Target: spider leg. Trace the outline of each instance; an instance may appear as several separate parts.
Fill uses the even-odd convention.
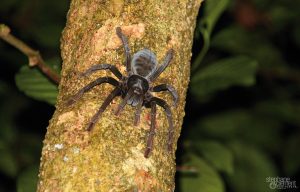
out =
[[[90,122],[87,127],[87,131],[91,131],[96,123],[99,119],[101,115],[113,99],[120,94],[121,91],[119,87],[116,87],[107,97],[104,101],[99,109],[96,114],[92,117]]]
[[[127,94],[123,100],[119,105],[115,113],[115,115],[119,115],[120,113],[123,109],[127,103],[127,102],[131,97],[133,93],[133,89],[129,89],[128,93]]]
[[[123,34],[121,29],[122,28],[118,27],[116,28],[116,32],[118,36],[121,40],[123,45],[126,57],[126,62],[125,60],[127,73],[130,73],[131,72],[131,68],[130,64],[131,60],[130,47],[129,49],[128,41],[127,37]]]
[[[164,63],[159,66],[150,76],[149,78],[150,82],[156,81],[154,80],[167,68],[170,63],[172,59],[174,54],[174,50],[172,49],[170,49],[167,53],[165,57]]]
[[[149,134],[147,141],[147,144],[146,149],[144,155],[145,158],[148,158],[151,151],[152,151],[154,138],[155,134],[156,124],[156,105],[155,101],[153,101],[149,104],[151,104],[151,122]]]
[[[117,78],[121,80],[123,76],[119,70],[113,65],[109,64],[96,64],[98,65],[94,65],[81,74],[83,76],[87,76],[98,70],[107,70],[107,69],[111,71]]]
[[[155,97],[154,97],[150,100],[155,101],[155,103],[163,108],[164,108],[166,116],[167,116],[167,118],[169,125],[168,136],[168,140],[167,147],[168,151],[171,151],[172,149],[174,133],[173,121],[172,120],[172,115],[169,105],[163,100],[159,98]]]
[[[139,124],[140,120],[140,116],[143,104],[143,98],[145,98],[141,96],[139,99],[139,103],[138,103],[135,115],[134,124],[136,126]]]
[[[84,93],[88,91],[97,85],[99,85],[103,83],[108,83],[117,87],[119,84],[119,82],[113,78],[111,77],[101,77],[90,83],[81,89],[73,96],[68,100],[67,104],[68,106],[73,104],[79,99],[82,97]]]
[[[172,95],[173,101],[174,101],[173,106],[176,106],[178,102],[179,97],[177,92],[173,86],[166,84],[162,84],[151,88],[150,90],[153,92],[167,91]]]

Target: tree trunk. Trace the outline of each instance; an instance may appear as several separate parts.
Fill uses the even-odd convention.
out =
[[[153,0],[112,0],[108,1],[96,0],[72,0],[67,19],[67,24],[62,34],[61,45],[63,62],[62,77],[59,88],[59,94],[55,112],[50,122],[47,132],[42,153],[38,187],[38,191],[56,192],[79,191],[99,191],[103,192],[114,191],[161,191],[165,192],[174,190],[175,160],[176,143],[179,136],[184,115],[185,98],[189,80],[191,51],[196,18],[201,0],[182,0],[178,1],[170,0],[165,1]],[[118,116],[113,115],[116,107],[121,101],[120,97],[115,98],[102,115],[91,132],[86,131],[86,127],[104,100],[112,90],[113,86],[105,84],[95,87],[74,104],[70,106],[65,105],[68,99],[84,86],[99,77],[110,76],[114,77],[110,72],[100,71],[88,77],[83,78],[78,75],[93,65],[99,63],[109,63],[114,65],[125,75],[125,57],[121,41],[116,34],[116,29],[119,25],[122,29],[123,33],[127,36],[132,54],[144,48],[150,49],[156,54],[159,64],[163,62],[166,52],[172,48],[176,51],[169,67],[160,76],[154,84],[168,83],[175,87],[179,95],[179,102],[177,106],[171,108],[175,130],[173,149],[172,153],[166,150],[168,135],[168,123],[164,110],[158,107],[156,121],[157,128],[155,137],[153,150],[149,158],[143,157],[150,126],[150,109],[143,107],[140,126],[133,126],[135,108],[127,105],[122,113]],[[166,93],[160,93],[156,95],[165,100],[171,105],[173,99]]]

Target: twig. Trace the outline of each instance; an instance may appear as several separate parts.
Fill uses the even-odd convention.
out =
[[[37,67],[51,80],[58,85],[60,81],[60,76],[54,72],[51,68],[47,66],[45,62],[41,56],[39,52],[33,49],[17,38],[11,34],[10,33],[10,28],[4,24],[0,24],[0,38],[1,38],[5,41],[21,51],[24,54],[28,57],[29,61],[29,66],[32,67],[36,66]]]

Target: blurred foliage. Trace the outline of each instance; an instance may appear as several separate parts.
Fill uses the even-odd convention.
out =
[[[224,59],[211,64],[200,71],[195,73],[192,77],[191,82],[191,91],[197,98],[202,100],[207,96],[212,94],[216,91],[224,90],[234,85],[249,86],[253,85],[255,82],[255,75],[257,64],[255,60],[247,58],[243,56],[236,56],[238,57]]]
[[[36,68],[32,69],[28,66],[23,66],[20,70],[15,76],[16,84],[20,90],[24,92],[27,95],[38,100],[45,101],[53,105],[55,104],[57,95],[58,93],[58,89],[56,85],[54,84],[37,69]]]
[[[186,116],[179,147],[178,164],[183,167],[191,167],[194,171],[178,172],[176,191],[185,192],[222,192],[226,191],[241,192],[263,192],[272,191],[266,181],[266,177],[288,177],[299,182],[300,170],[300,156],[297,150],[300,145],[300,100],[300,74],[299,70],[300,28],[298,24],[300,20],[300,1],[260,0],[212,0],[204,2],[201,8],[196,29],[193,51],[191,84],[187,99]],[[45,129],[53,111],[57,93],[57,87],[36,69],[30,69],[26,64],[28,59],[5,43],[0,42],[0,59],[3,64],[0,76],[0,99],[1,106],[0,127],[0,180],[0,191],[16,191],[21,192],[34,191],[36,186],[40,152]],[[40,51],[49,66],[60,72],[59,43],[60,34],[65,24],[65,19],[69,1],[3,0],[0,4],[0,21],[10,25],[14,34]]]
[[[38,165],[33,165],[28,167],[22,172],[18,175],[17,184],[17,191],[20,192],[26,192],[35,191],[35,190],[37,187],[37,177],[39,168]]]
[[[29,68],[27,57],[0,39],[0,60],[2,69],[0,71],[0,95],[1,101],[0,114],[0,192],[30,192],[35,191],[37,180],[38,169],[41,152],[42,144],[48,122],[52,115],[57,93],[57,86],[53,84],[35,68]],[[57,0],[47,1],[25,0],[1,0],[0,5],[0,23],[5,23],[11,28],[12,34],[21,39],[35,49],[39,50],[48,65],[58,72],[61,68],[60,50],[59,49],[61,32],[64,26],[68,7],[70,2]]]
[[[183,191],[203,192],[201,191],[209,192],[219,192],[224,191],[224,185],[222,180],[215,169],[214,169],[205,161],[199,157],[191,155],[189,161],[190,162],[185,165],[189,166],[193,166],[197,171],[197,173],[183,175],[181,179],[180,178],[181,190]]]
[[[292,180],[299,180],[300,166],[300,155],[297,151],[296,146],[300,146],[299,116],[300,112],[299,100],[300,92],[299,57],[299,28],[300,14],[298,10],[300,4],[293,1],[239,0],[228,2],[224,0],[217,1],[205,1],[202,10],[203,15],[200,16],[194,44],[194,70],[191,78],[190,91],[191,104],[187,103],[187,107],[192,106],[191,113],[187,113],[187,121],[183,130],[181,164],[198,168],[197,174],[189,175],[182,173],[178,173],[180,191],[231,191],[255,192],[277,191],[270,188],[266,181],[266,177],[288,177]],[[203,32],[207,27],[202,25],[207,19],[208,10],[218,12],[213,14],[219,15],[222,10],[222,15],[207,37]],[[220,177],[225,185],[223,189],[217,181]],[[223,2],[226,9],[216,9]],[[202,58],[203,51],[207,54]],[[205,183],[200,182],[204,179],[207,179]],[[210,36],[210,40],[205,39]]]
[[[222,13],[226,8],[229,2],[229,0],[211,0],[207,3],[205,3],[205,9],[201,9],[204,11],[199,13],[204,15],[199,20],[196,27],[195,33],[194,35],[196,39],[198,39],[202,38],[203,44],[201,48],[201,50],[198,54],[191,67],[194,72],[199,66],[202,60],[209,48],[210,44],[210,39],[212,31],[218,19]]]

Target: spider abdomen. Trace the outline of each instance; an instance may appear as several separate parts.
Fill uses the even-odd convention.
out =
[[[131,62],[131,66],[133,73],[141,76],[146,78],[147,77],[152,74],[155,70],[157,65],[157,61],[156,56],[153,52],[147,49],[143,49],[134,54]]]

